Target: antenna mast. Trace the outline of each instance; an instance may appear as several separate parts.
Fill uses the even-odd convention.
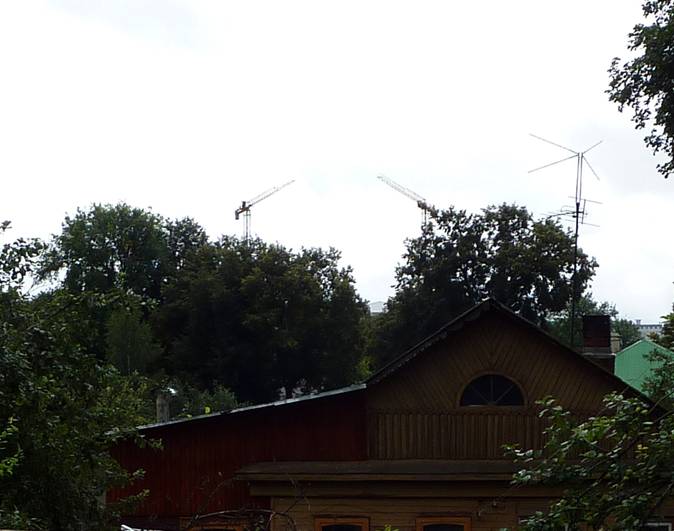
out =
[[[295,179],[278,186],[273,187],[267,190],[247,201],[242,201],[241,206],[235,210],[235,219],[238,220],[243,213],[244,221],[243,239],[247,244],[250,240],[251,228],[251,207],[295,182]]]
[[[587,153],[603,142],[601,140],[583,151],[579,152],[533,134],[529,134],[534,138],[547,143],[571,153],[571,155],[561,159],[530,170],[528,173],[532,173],[575,158],[576,160],[576,177],[574,203],[574,209],[571,211],[563,211],[557,215],[560,216],[570,215],[575,221],[573,270],[572,279],[571,302],[570,339],[570,344],[573,348],[575,329],[575,317],[578,293],[577,278],[578,246],[579,224],[584,223],[585,211],[587,200],[582,198],[583,178],[583,169],[586,164],[598,181],[600,179],[586,157]]]
[[[429,204],[427,200],[411,190],[399,184],[383,175],[379,175],[377,178],[398,192],[415,201],[418,207],[422,210],[423,219],[423,223],[425,226],[429,214],[432,215],[436,208]]]

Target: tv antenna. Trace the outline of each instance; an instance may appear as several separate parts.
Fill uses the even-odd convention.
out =
[[[599,177],[587,158],[586,154],[591,150],[598,146],[602,141],[597,142],[586,149],[582,151],[576,151],[562,145],[530,133],[532,137],[573,154],[561,159],[530,170],[528,173],[532,173],[564,162],[572,159],[576,159],[576,177],[574,203],[573,207],[563,208],[560,212],[547,217],[569,217],[573,218],[575,222],[574,239],[574,250],[571,299],[570,340],[571,347],[574,343],[575,323],[575,319],[577,299],[577,276],[578,246],[579,224],[585,224],[586,210],[586,206],[587,202],[599,203],[598,202],[584,199],[582,195],[583,187],[583,170],[586,165],[598,181]]]
[[[398,192],[415,201],[418,207],[422,210],[423,222],[424,226],[427,222],[428,214],[432,216],[436,210],[433,206],[429,204],[427,200],[418,194],[383,175],[378,175],[377,178]]]
[[[247,201],[242,201],[241,206],[235,210],[235,219],[238,220],[242,213],[244,218],[244,224],[243,237],[245,242],[249,242],[251,231],[251,207],[295,182],[294,179],[281,185],[273,187],[267,190]]]

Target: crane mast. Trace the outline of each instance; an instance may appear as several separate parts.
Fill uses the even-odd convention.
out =
[[[249,242],[250,238],[251,220],[251,208],[258,203],[276,193],[296,181],[294,179],[281,185],[273,187],[261,193],[247,201],[242,201],[241,206],[235,210],[235,219],[238,220],[243,213],[244,223],[243,237],[245,242]]]
[[[432,213],[435,209],[432,205],[429,204],[427,200],[418,194],[383,175],[379,175],[377,178],[395,190],[416,202],[417,206],[423,211],[423,223],[426,224],[428,215]]]

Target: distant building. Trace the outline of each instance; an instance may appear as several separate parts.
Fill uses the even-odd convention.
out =
[[[640,333],[642,338],[648,338],[650,334],[661,334],[662,332],[663,325],[659,323],[655,324],[642,324],[640,319],[636,319],[635,323]]]
[[[648,360],[648,355],[655,350],[659,352],[667,353],[674,357],[674,353],[648,339],[642,339],[617,353],[615,360],[615,374],[624,381],[638,390],[643,392],[643,385],[647,377],[649,377],[654,369],[662,365]]]
[[[386,303],[383,301],[375,301],[369,303],[369,309],[371,314],[379,314],[384,312]]]

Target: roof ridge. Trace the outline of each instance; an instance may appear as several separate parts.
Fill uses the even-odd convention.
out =
[[[621,350],[616,353],[616,357],[620,356],[629,351],[635,348],[640,344],[645,343],[653,346],[659,349],[661,349],[674,354],[674,351],[663,346],[648,338],[642,338]]]

